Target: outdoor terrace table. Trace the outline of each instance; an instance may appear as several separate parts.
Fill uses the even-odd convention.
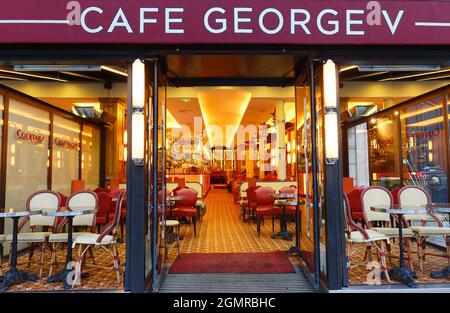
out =
[[[406,266],[404,260],[404,252],[403,229],[403,224],[402,219],[405,214],[427,214],[428,210],[424,207],[420,206],[402,205],[398,204],[396,205],[371,207],[371,211],[393,214],[398,216],[399,242],[400,251],[399,262],[399,266],[392,268],[389,272],[390,278],[396,277],[402,280],[409,286],[413,288],[417,288],[419,283],[413,278],[417,278],[417,274]]]
[[[97,210],[90,207],[82,208],[84,207],[77,207],[78,211],[72,211],[67,208],[63,208],[59,211],[54,212],[42,212],[42,214],[46,216],[59,217],[63,217],[67,218],[68,224],[67,254],[66,255],[66,267],[56,274],[49,277],[47,281],[48,283],[57,282],[63,282],[65,289],[69,289],[73,286],[67,281],[68,275],[73,269],[71,267],[72,258],[73,230],[73,217],[80,216],[89,214],[93,214],[97,212]]]
[[[280,232],[277,233],[272,235],[272,239],[275,239],[280,237],[289,241],[292,240],[292,235],[287,230],[286,211],[285,209],[288,205],[297,207],[296,208],[297,211],[299,202],[295,194],[280,194],[276,193],[278,194],[272,194],[271,196],[275,198],[275,199],[279,201],[279,204],[282,208],[282,212],[280,220]]]
[[[449,214],[449,222],[450,220],[450,203],[432,203],[430,204],[425,206],[426,208],[430,210],[434,213],[445,213]],[[431,273],[432,278],[442,278],[446,277],[450,275],[450,266],[447,266],[440,271]]]
[[[18,282],[23,280],[30,281],[38,281],[38,276],[29,274],[23,271],[17,269],[17,254],[18,232],[18,227],[19,219],[23,217],[28,217],[28,216],[41,214],[40,210],[31,211],[24,209],[3,208],[5,209],[0,209],[0,218],[11,218],[13,221],[13,232],[11,252],[11,256],[10,269],[6,272],[4,276],[0,277],[0,281],[2,282],[0,286],[0,292],[6,291],[9,287]]]

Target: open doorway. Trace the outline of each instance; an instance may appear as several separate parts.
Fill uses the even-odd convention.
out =
[[[190,281],[195,280],[196,274],[229,274],[237,278],[248,274],[285,275],[298,283],[296,292],[313,287],[303,276],[304,272],[313,274],[315,265],[313,220],[316,216],[311,203],[312,183],[306,186],[304,179],[311,176],[311,163],[298,167],[312,147],[302,148],[305,123],[299,124],[297,116],[298,105],[311,98],[309,86],[296,86],[301,61],[292,56],[169,56],[159,62],[164,65],[165,75],[158,75],[158,135],[150,135],[159,142],[149,150],[158,148],[158,189],[159,208],[158,219],[152,222],[158,225],[157,258],[153,258],[158,274],[156,288],[166,291],[183,291],[177,282],[180,274],[191,275]],[[301,220],[303,215],[310,219],[309,227],[307,265],[301,255],[302,225]],[[312,116],[303,114],[309,126]],[[150,134],[155,126],[150,119]],[[191,191],[194,199],[187,201]],[[264,196],[270,201],[260,201]],[[196,287],[192,290],[202,291]]]

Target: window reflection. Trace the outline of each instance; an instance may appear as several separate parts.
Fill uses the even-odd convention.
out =
[[[432,202],[447,202],[447,187],[446,148],[444,129],[444,123],[442,101],[441,96],[409,107],[401,111],[400,115],[403,144],[402,149],[404,185],[417,185],[427,190],[432,198]]]

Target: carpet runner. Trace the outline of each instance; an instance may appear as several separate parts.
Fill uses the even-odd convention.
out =
[[[177,258],[170,268],[169,273],[291,273],[295,272],[294,268],[285,253],[280,251],[265,253],[183,253],[181,258]]]

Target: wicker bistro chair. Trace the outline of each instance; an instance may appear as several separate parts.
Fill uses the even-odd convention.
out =
[[[74,211],[84,210],[89,207],[94,209],[98,209],[98,197],[94,192],[85,190],[76,192],[70,195],[67,200],[67,209]],[[85,232],[73,232],[73,241],[80,235],[92,232],[95,230],[96,222],[96,214],[86,214],[88,215],[75,216],[73,219],[73,227],[87,228]],[[68,239],[68,233],[60,231],[66,225],[66,220],[61,226],[58,233],[51,234],[48,240],[52,247],[51,263],[50,265],[49,278],[51,275],[54,267],[57,261],[56,258],[56,252],[58,245],[67,243]],[[91,248],[90,252],[93,262],[95,263],[94,255]]]
[[[29,216],[23,220],[19,226],[18,241],[20,243],[26,243],[30,245],[30,248],[28,262],[28,266],[30,268],[36,245],[40,247],[40,268],[39,277],[42,277],[44,262],[44,256],[47,243],[49,237],[56,228],[56,218],[45,216],[41,214]],[[58,211],[60,207],[61,199],[57,193],[49,190],[42,190],[34,193],[29,196],[26,203],[26,209],[30,211]],[[31,232],[22,232],[23,229],[28,222],[29,222]],[[12,242],[12,234],[8,234],[6,237],[6,241],[10,243]],[[40,231],[37,231],[38,226],[42,228]]]
[[[383,234],[391,239],[398,238],[399,236],[399,229],[393,225],[393,220],[399,221],[397,220],[397,216],[386,213],[372,211],[370,207],[383,206],[392,206],[394,201],[392,195],[386,188],[378,186],[372,186],[366,188],[361,194],[364,219],[364,223],[367,229],[371,229]],[[405,225],[402,232],[405,244],[405,249],[408,256],[408,260],[411,270],[413,270],[413,264],[411,254],[411,239],[414,235],[413,230]],[[389,253],[390,260],[392,256],[390,243],[387,244],[387,249]],[[382,223],[382,226],[377,227],[373,227],[374,222]]]
[[[3,261],[3,243],[5,242],[6,236],[4,235],[0,235],[0,275],[3,275],[2,267]]]
[[[367,260],[372,261],[372,247],[375,247],[381,264],[381,270],[383,271],[388,282],[391,282],[387,269],[385,253],[385,243],[389,243],[389,238],[383,234],[371,229],[363,229],[362,227],[355,223],[351,216],[351,212],[348,196],[344,192],[344,206],[345,226],[347,261],[347,268],[353,268],[362,264],[356,264],[352,266],[352,256],[354,253],[351,248],[355,244],[366,244],[366,251],[363,262]]]
[[[428,214],[405,214],[404,217],[407,223],[415,234],[417,244],[417,248],[420,270],[423,270],[423,263],[426,254],[445,257],[450,262],[450,227],[444,227],[442,220],[430,211]],[[426,190],[416,186],[405,186],[398,191],[398,202],[403,205],[421,206],[426,205],[431,203],[431,198]],[[426,245],[426,239],[430,236],[443,236],[446,244],[447,249],[445,254],[425,253]],[[429,225],[434,222],[438,226],[431,226]]]
[[[117,235],[120,227],[120,223],[122,202],[125,195],[125,191],[121,190],[118,196],[118,200],[116,201],[115,210],[110,222],[106,225],[104,229],[100,234],[94,233],[84,233],[77,236],[73,243],[73,249],[78,245],[78,251],[76,271],[75,278],[73,284],[74,285],[81,282],[81,273],[82,265],[85,253],[92,248],[98,248],[100,247],[109,252],[113,257],[113,268],[116,273],[119,285],[121,281],[121,270],[118,250],[116,244]],[[95,265],[88,265],[97,268],[112,268],[93,264]]]

